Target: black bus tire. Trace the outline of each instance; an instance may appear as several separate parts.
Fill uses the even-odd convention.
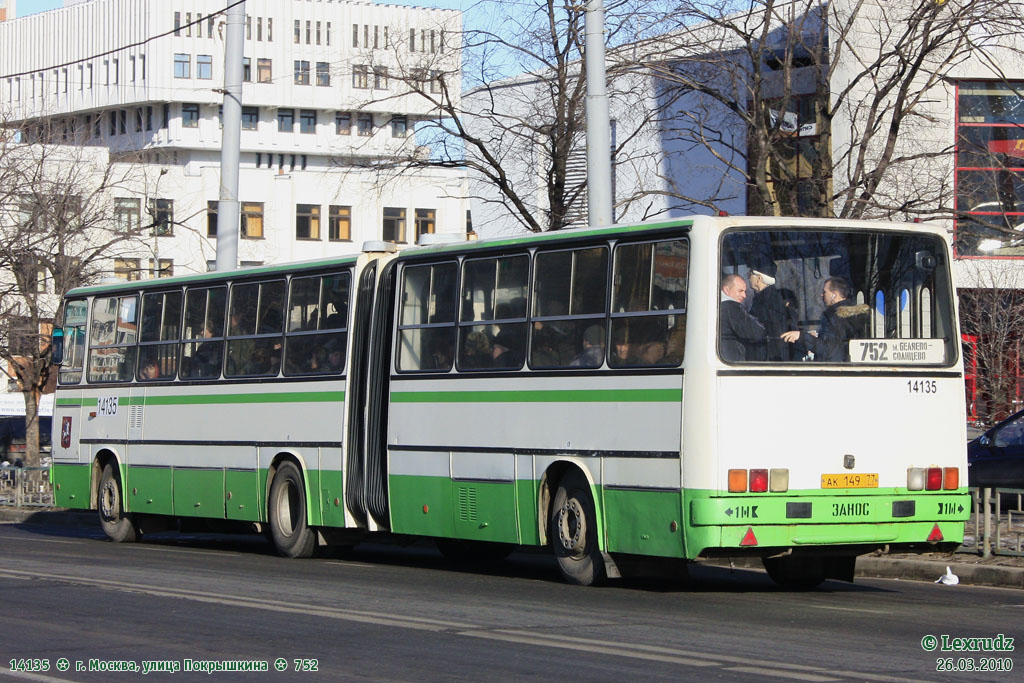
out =
[[[316,546],[316,534],[307,524],[306,496],[304,483],[299,467],[287,460],[278,467],[271,486],[268,507],[271,539],[279,555],[291,558],[304,558],[312,556]]]
[[[107,463],[102,470],[97,496],[97,505],[102,531],[113,541],[119,543],[128,543],[137,541],[140,535],[139,531],[132,516],[124,511],[123,488],[113,463]]]

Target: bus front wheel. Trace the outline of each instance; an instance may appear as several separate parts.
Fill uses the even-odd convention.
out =
[[[115,471],[113,463],[107,463],[102,470],[98,493],[98,507],[101,526],[104,533],[114,542],[123,543],[135,542],[139,536],[139,531],[132,517],[124,511],[123,498],[123,490],[118,476]]]
[[[294,463],[285,461],[277,470],[270,490],[269,515],[271,538],[278,553],[283,556],[291,558],[303,558],[312,556],[316,546],[316,535],[307,525],[305,486],[301,473]]]
[[[598,546],[595,508],[589,485],[585,478],[578,471],[570,471],[561,481],[553,502],[549,527],[549,538],[561,573],[568,582],[577,585],[593,585],[601,582],[604,577],[604,563]]]

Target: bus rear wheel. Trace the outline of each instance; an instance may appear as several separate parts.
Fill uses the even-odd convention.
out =
[[[139,531],[132,516],[124,512],[123,501],[123,491],[119,477],[116,472],[113,463],[108,463],[103,467],[98,492],[98,508],[101,527],[104,533],[113,541],[119,543],[128,543],[138,541]]]
[[[293,462],[284,462],[277,470],[270,490],[269,515],[271,538],[278,553],[284,557],[295,558],[311,557],[316,547],[316,537],[314,532],[307,524],[306,497],[303,479],[298,467]]]
[[[579,471],[571,471],[565,475],[560,483],[553,502],[549,525],[549,536],[553,551],[562,575],[569,583],[588,586],[600,583],[605,578],[604,563],[598,546],[595,507],[588,482]]]

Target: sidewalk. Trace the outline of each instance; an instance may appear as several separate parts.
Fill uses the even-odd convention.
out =
[[[996,556],[986,559],[974,554],[960,553],[932,553],[921,555],[867,555],[858,557],[856,575],[860,577],[882,578],[933,582],[946,572],[947,565],[958,576],[961,584],[991,586],[1024,589],[1024,557]],[[0,507],[0,524],[4,523],[73,528],[98,528],[97,512],[93,511],[58,510],[35,508],[19,508]],[[760,568],[760,562],[736,562],[734,566]],[[715,563],[729,566],[729,561]]]

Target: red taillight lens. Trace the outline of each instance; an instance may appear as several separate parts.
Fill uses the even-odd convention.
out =
[[[747,488],[747,471],[744,469],[730,469],[728,473],[728,488],[729,492],[746,492]]]
[[[948,468],[944,468],[944,483],[943,488],[947,490],[954,490],[959,488],[959,470],[955,467],[950,467]]]
[[[936,467],[932,467],[927,469],[926,482],[926,490],[939,490],[942,488],[943,478],[943,473],[941,468]]]
[[[750,469],[749,486],[749,490],[752,492],[766,492],[768,489],[768,470],[764,469]]]

